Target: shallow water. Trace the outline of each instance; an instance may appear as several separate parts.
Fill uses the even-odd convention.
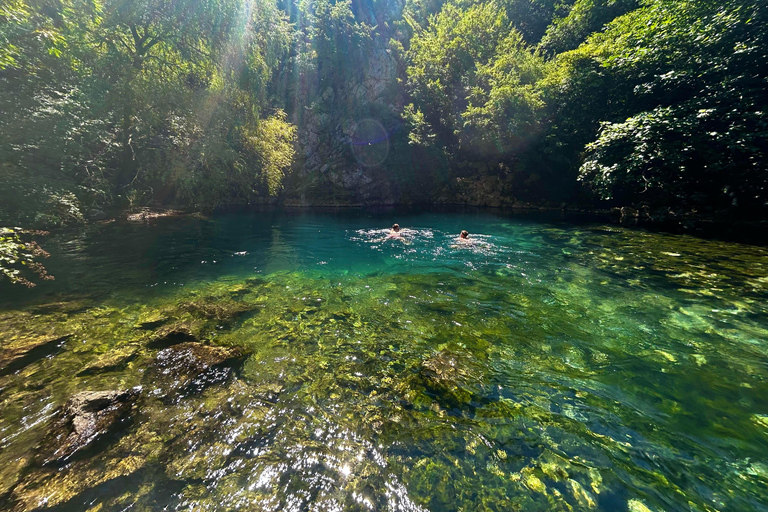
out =
[[[31,290],[1,288],[0,357],[35,340],[50,340],[0,369],[0,507],[11,510],[449,510],[768,511],[768,253],[767,249],[551,218],[473,211],[464,213],[240,212],[205,218],[160,219],[151,225],[108,225],[47,240],[48,269],[57,279]],[[61,405],[79,391],[135,388],[139,396],[129,414],[74,454],[52,463],[43,456]],[[162,337],[171,329],[184,329],[185,342],[236,349],[238,357],[205,365]],[[406,228],[402,240],[381,240],[395,220]],[[469,245],[455,241],[461,228],[473,234]]]

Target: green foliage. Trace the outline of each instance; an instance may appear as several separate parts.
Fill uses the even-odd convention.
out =
[[[371,27],[356,19],[351,9],[352,4],[351,0],[336,1],[330,0],[301,0],[291,9],[296,11],[297,30],[295,36],[297,41],[292,59],[296,66],[290,82],[299,82],[296,89],[291,92],[293,97],[309,106],[329,88],[343,90],[357,77],[368,55],[371,39]]]
[[[252,145],[251,150],[262,163],[262,175],[266,183],[269,194],[274,196],[279,192],[285,172],[289,169],[292,163],[294,154],[294,140],[296,133],[296,127],[286,121],[286,114],[282,111],[277,111],[274,115],[260,122],[254,134],[248,136],[248,140]]]
[[[567,15],[555,18],[538,45],[545,53],[556,54],[575,49],[593,33],[601,31],[606,24],[620,16],[640,6],[637,0],[577,0],[569,9]]]
[[[603,66],[620,81],[633,86],[630,94],[625,93],[615,99],[626,104],[627,120],[604,121],[599,138],[587,147],[587,158],[581,169],[581,179],[593,186],[602,197],[662,204],[680,204],[703,211],[737,207],[745,212],[764,210],[768,202],[768,179],[765,168],[768,127],[764,117],[766,88],[764,75],[768,62],[764,49],[768,43],[765,5],[754,1],[702,2],[660,0],[616,20],[604,34],[589,43],[603,59]]]
[[[423,144],[436,139],[432,131],[448,146],[457,141],[460,148],[481,153],[508,153],[518,146],[523,139],[536,129],[538,111],[543,105],[533,85],[543,75],[543,60],[526,46],[522,36],[511,26],[504,10],[493,2],[472,5],[465,10],[453,4],[446,4],[440,13],[431,19],[430,26],[422,33],[415,35],[411,43],[408,87],[414,102],[405,112],[412,129],[410,140]]]
[[[457,156],[515,161],[515,170],[530,173],[529,182],[542,176],[563,190],[573,189],[579,167],[580,179],[603,198],[622,204],[642,202],[701,210],[737,209],[743,212],[765,211],[768,201],[768,179],[765,172],[766,124],[764,120],[766,88],[765,73],[768,68],[766,6],[755,0],[730,0],[726,2],[679,0],[647,0],[640,5],[634,0],[576,0],[572,5],[526,2],[445,3],[437,14],[416,26],[409,48],[408,88],[412,101],[404,110],[412,144],[440,146]],[[539,19],[530,13],[539,12],[550,24],[537,48],[556,57],[547,63],[527,46],[541,36]],[[552,188],[545,196],[563,197]]]
[[[6,0],[0,7],[0,70],[23,70],[33,73],[47,62],[46,56],[60,56],[65,45],[63,33],[75,20],[75,9],[83,13],[89,6],[88,1],[72,0]]]
[[[477,84],[472,90],[470,97],[470,104],[464,114],[466,129],[464,147],[470,144],[469,138],[484,142],[485,153],[492,153],[491,146],[499,153],[506,154],[516,151],[539,129],[540,111],[545,106],[535,85],[543,76],[544,68],[542,59],[528,48],[519,33],[513,30],[499,45],[495,56],[486,64],[478,66],[476,77]]]
[[[753,215],[768,208],[765,161],[766,135],[767,6],[757,0],[485,0],[407,0],[400,19],[391,2],[337,0],[241,0],[7,0],[0,5],[0,175],[0,216],[26,226],[50,226],[80,222],[114,205],[131,208],[159,204],[210,206],[254,201],[278,194],[295,159],[294,142],[301,141],[300,160],[327,173],[296,173],[289,195],[334,188],[334,196],[349,196],[344,184],[331,184],[327,175],[360,165],[349,145],[350,127],[362,119],[374,118],[385,129],[391,167],[380,178],[396,191],[420,184],[419,199],[429,200],[462,179],[499,182],[516,197],[522,188],[537,189],[537,200],[562,201],[580,196],[578,180],[602,199],[621,204],[642,202],[701,210],[729,209]],[[402,119],[408,128],[397,134]]]
[[[532,45],[537,44],[545,33],[552,20],[559,12],[563,8],[563,4],[568,4],[570,0],[563,2],[556,0],[499,0],[512,24],[522,35],[527,44]]]
[[[436,136],[433,132],[431,126],[426,120],[424,114],[421,110],[417,110],[413,103],[404,106],[403,117],[411,128],[408,137],[409,144],[424,146],[430,146],[434,144]]]
[[[3,6],[0,16],[0,41],[5,41],[0,52],[0,107],[9,114],[0,121],[0,162],[9,187],[23,191],[33,209],[42,210],[53,195],[42,192],[54,188],[59,196],[97,210],[117,200],[127,206],[141,206],[154,202],[183,202],[194,196],[189,190],[212,190],[200,204],[213,205],[232,201],[253,193],[254,184],[269,178],[274,189],[280,165],[249,163],[243,133],[257,133],[262,111],[271,109],[270,89],[274,71],[286,57],[292,33],[286,18],[272,2],[237,0],[143,0],[132,2],[109,0],[94,3],[74,0],[67,2],[15,2]],[[254,177],[242,195],[238,170],[247,165],[252,176],[264,171],[264,176]],[[73,215],[65,208],[60,211],[63,220]]]
[[[45,235],[45,232],[32,232],[17,228],[0,227],[0,276],[9,279],[11,283],[32,287],[37,286],[26,277],[31,273],[44,280],[50,280],[54,277],[49,275],[37,259],[46,258],[50,255],[45,251],[34,241],[30,239],[30,235]]]

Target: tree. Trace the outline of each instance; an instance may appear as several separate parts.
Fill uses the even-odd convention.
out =
[[[631,96],[624,98],[630,116],[624,120],[604,120],[599,137],[587,147],[586,159],[581,168],[581,179],[606,199],[614,198],[624,202],[645,202],[658,205],[680,205],[690,209],[707,210],[738,209],[745,213],[764,212],[768,206],[768,174],[765,166],[768,143],[768,126],[764,117],[766,92],[765,71],[768,67],[767,7],[762,3],[752,0],[733,0],[726,2],[694,2],[686,0],[657,0],[614,21],[603,36],[593,38],[589,44],[597,55],[602,55],[603,66],[620,80],[633,86]]]
[[[50,280],[54,279],[36,259],[49,257],[48,253],[41,248],[35,241],[29,238],[33,235],[44,235],[48,233],[27,231],[20,228],[6,228],[0,227],[0,275],[8,279],[14,284],[21,284],[28,287],[37,286],[27,278],[31,273],[44,280]]]
[[[409,53],[408,80],[408,91],[414,101],[410,111],[422,119],[422,124],[430,127],[444,144],[453,145],[464,123],[462,116],[469,104],[469,97],[476,83],[475,78],[478,65],[488,64],[495,54],[498,46],[510,29],[506,14],[495,3],[481,3],[464,10],[453,4],[446,4],[440,12],[432,18],[427,29],[413,37]]]
[[[491,2],[472,6],[464,10],[453,4],[446,4],[441,12],[432,19],[429,27],[423,33],[415,35],[411,45],[407,84],[414,103],[405,111],[413,129],[410,139],[414,142],[439,139],[445,145],[488,156],[508,155],[519,149],[525,139],[537,131],[538,113],[543,104],[534,86],[543,75],[544,61],[528,47],[522,36],[510,23],[504,10],[497,4]]]
[[[270,89],[274,72],[286,55],[293,32],[285,17],[272,2],[237,0],[141,0],[134,2],[111,0],[91,3],[81,0],[21,0],[5,5],[0,13],[0,61],[0,101],[6,114],[0,121],[0,169],[7,182],[9,213],[27,225],[38,223],[42,211],[50,219],[74,200],[78,209],[97,208],[116,200],[126,207],[156,201],[167,203],[195,200],[207,205],[239,200],[275,189],[261,184],[280,175],[249,149],[264,112],[273,111]],[[243,185],[242,176],[250,176],[251,181]]]
[[[545,53],[552,55],[575,49],[593,33],[602,31],[606,24],[618,17],[639,7],[639,2],[635,0],[577,0],[568,8],[566,16],[556,16],[547,29],[539,44],[539,48]]]

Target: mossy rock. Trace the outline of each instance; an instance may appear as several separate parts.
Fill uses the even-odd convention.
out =
[[[450,408],[455,407],[462,408],[472,400],[474,395],[480,391],[483,385],[484,377],[474,361],[472,355],[465,351],[452,348],[444,348],[422,362],[419,369],[419,375],[430,394],[434,394],[440,402],[445,402],[445,406]]]
[[[128,345],[111,350],[100,356],[86,365],[83,369],[78,372],[77,376],[82,376],[102,373],[112,371],[122,370],[131,362],[136,359],[139,349],[138,345]]]
[[[51,335],[31,335],[14,339],[0,349],[0,376],[8,375],[20,370],[33,363],[41,359],[51,356],[60,350],[62,345],[72,336],[68,334],[63,336],[53,334]]]
[[[179,310],[189,312],[196,316],[219,321],[227,321],[232,319],[245,312],[253,310],[254,306],[248,303],[214,297],[208,297],[198,300],[190,300],[182,302],[179,306]]]
[[[131,388],[131,390],[85,391],[77,394],[70,398],[62,409],[51,427],[38,452],[38,461],[43,464],[65,460],[94,441],[98,437],[106,433],[113,428],[118,421],[130,414],[139,391]]]
[[[203,327],[200,322],[190,321],[179,321],[172,324],[163,326],[156,330],[151,337],[148,347],[154,349],[163,349],[178,344],[197,341],[201,338]]]
[[[164,394],[179,393],[183,395],[197,394],[207,387],[224,382],[229,378],[232,368],[239,365],[244,355],[243,351],[239,348],[205,345],[195,342],[184,342],[164,349],[159,352],[145,375],[145,382],[162,396]]]

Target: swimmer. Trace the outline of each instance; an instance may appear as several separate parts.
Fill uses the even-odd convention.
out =
[[[403,235],[408,231],[407,229],[401,230],[399,224],[395,223],[391,228],[389,233],[384,237],[373,241],[376,242],[381,242],[389,240],[398,240],[403,242],[404,244],[409,245],[410,243]]]
[[[467,230],[461,230],[459,237],[455,239],[455,243],[451,245],[451,248],[454,249],[462,247],[473,247],[477,246],[476,240],[469,239],[469,234]]]
[[[386,239],[398,239],[402,238],[402,236],[400,232],[401,230],[399,224],[395,223],[392,227],[389,234],[387,235]]]

